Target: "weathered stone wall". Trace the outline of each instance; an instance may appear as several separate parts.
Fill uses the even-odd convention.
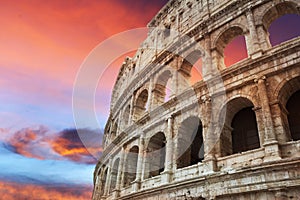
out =
[[[270,43],[268,29],[271,23],[284,14],[300,14],[300,0],[170,0],[149,24],[149,34],[133,58],[127,58],[122,66],[113,91],[110,114],[105,130],[103,155],[96,167],[94,175],[95,186],[92,199],[232,199],[299,199],[300,183],[300,142],[289,127],[289,115],[286,105],[293,94],[300,90],[300,38],[295,38],[273,47]],[[239,146],[235,140],[235,130],[232,126],[238,113],[248,108],[254,113],[257,135],[251,133],[259,142],[252,142],[248,150],[235,153]],[[249,57],[227,68],[224,63],[224,49],[231,40],[240,35],[244,35]],[[192,67],[198,59],[202,60],[202,75],[203,79],[191,86],[190,80]],[[203,141],[199,143],[186,135],[193,133],[193,127],[200,127]],[[189,148],[204,152],[204,159],[198,162],[197,157]],[[179,169],[178,162],[190,162],[190,165]],[[126,177],[133,177],[136,179],[128,184],[124,184]],[[198,119],[199,124],[193,124],[190,119]],[[138,147],[138,153],[131,151],[134,147]],[[151,177],[153,171],[160,172]],[[246,136],[248,143],[252,136]],[[168,98],[166,89],[170,89]],[[183,155],[190,156],[179,159]],[[129,162],[133,158],[138,161]]]

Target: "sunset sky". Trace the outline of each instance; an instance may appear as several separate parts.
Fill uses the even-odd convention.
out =
[[[145,27],[158,10],[165,4],[168,0],[89,0],[64,1],[60,0],[44,1],[37,0],[15,1],[3,0],[0,7],[0,73],[0,193],[1,199],[9,200],[28,199],[38,200],[54,199],[63,200],[80,199],[90,199],[92,190],[92,176],[96,160],[85,148],[78,136],[75,128],[79,129],[91,138],[89,145],[94,155],[101,155],[101,143],[102,133],[109,111],[109,104],[111,91],[123,58],[116,60],[109,66],[98,66],[106,69],[106,78],[99,83],[96,103],[98,122],[98,126],[90,125],[87,121],[85,126],[75,127],[72,110],[72,95],[74,82],[81,65],[95,47],[117,33],[136,28]],[[300,35],[299,17],[294,15],[288,15],[276,21],[270,28],[271,40],[274,45],[291,38]],[[228,48],[227,63],[233,63],[245,56],[245,51],[240,50],[244,43],[242,36],[233,41]],[[137,41],[119,41],[120,45],[126,45]]]

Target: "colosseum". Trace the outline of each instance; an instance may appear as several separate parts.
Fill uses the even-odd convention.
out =
[[[104,151],[95,169],[93,200],[132,199],[155,200],[220,199],[275,199],[279,200],[290,199],[300,199],[300,53],[300,37],[293,38],[276,45],[271,45],[269,28],[274,21],[286,14],[300,14],[300,0],[170,0],[148,24],[149,31],[146,40],[142,43],[133,57],[127,57],[121,67],[112,93],[110,113],[105,129],[103,141]],[[233,39],[242,36],[245,40],[247,57],[229,66],[226,65],[224,49]],[[200,74],[196,82],[193,77],[196,72]]]

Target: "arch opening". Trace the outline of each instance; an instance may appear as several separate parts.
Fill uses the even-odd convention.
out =
[[[232,39],[226,46],[224,50],[224,62],[226,67],[228,67],[248,57],[246,42],[245,37],[246,36],[240,35]]]
[[[288,112],[288,117],[289,127],[291,135],[291,139],[294,140],[300,140],[300,103],[299,105],[300,99],[300,90],[299,90],[293,94],[289,99],[286,105],[286,108]]]
[[[300,36],[300,15],[298,14],[285,14],[272,22],[269,29],[268,28],[269,34],[270,42],[272,46],[275,46],[284,42]]]
[[[136,120],[143,116],[143,115],[146,111],[146,109],[148,98],[148,90],[144,89],[139,95],[137,99],[136,98],[136,102],[134,108],[134,116]]]
[[[130,105],[128,105],[124,111],[123,118],[124,126],[127,126],[129,122],[130,112]]]
[[[153,91],[154,98],[153,99],[154,102],[152,103],[155,105],[159,105],[169,100],[173,92],[172,83],[171,85],[172,79],[172,73],[168,70],[166,71],[164,71],[158,78],[156,84],[155,82],[155,87]]]
[[[103,186],[104,188],[103,181],[103,176],[102,178],[103,173],[102,175],[103,170],[101,167],[97,175],[96,184],[95,183],[96,187],[96,190],[99,196],[100,194],[100,197],[103,193],[103,188],[104,190]]]
[[[118,125],[115,121],[113,124],[113,126],[111,132],[111,141],[114,140],[117,135]]]
[[[300,12],[296,4],[291,2],[281,2],[269,9],[264,15],[262,20],[265,30],[268,30],[269,37],[269,41],[270,45],[274,46],[279,44],[283,42],[299,36],[300,31],[299,27],[300,23],[299,25]]]
[[[226,106],[222,111],[221,117],[225,117],[224,126],[221,133],[220,138],[220,146],[219,153],[221,156],[225,156],[233,154],[247,151],[255,149],[260,148],[260,142],[257,123],[256,115],[253,109],[254,105],[249,99],[242,97],[238,97],[228,102]]]
[[[246,41],[244,32],[242,28],[237,26],[233,26],[221,34],[216,43],[216,57],[219,68],[220,69],[224,69],[222,68],[228,67],[248,57],[248,55]]]
[[[151,138],[147,147],[146,161],[145,174],[145,178],[149,178],[154,177],[160,175],[160,173],[164,171],[165,161],[165,154],[166,154],[165,150],[166,138],[164,134],[165,133],[160,132],[151,137]]]
[[[101,183],[102,187],[100,191],[100,195],[101,197],[104,193],[105,188],[106,184],[105,186],[106,182],[108,173],[108,169],[107,167],[103,174],[101,181]]]
[[[129,152],[127,156],[125,169],[124,176],[124,187],[128,187],[136,178],[137,165],[138,159],[139,147],[137,146],[133,146],[129,151]]]
[[[179,83],[179,85],[185,85],[189,86],[193,85],[197,82],[202,80],[202,68],[203,64],[202,59],[202,53],[200,50],[196,50],[192,52],[185,58],[184,59],[181,66],[180,65],[179,71],[182,76],[185,80],[184,81],[186,82],[182,83]]]
[[[204,159],[204,152],[203,133],[203,129],[201,121],[198,117],[191,117],[185,120],[184,120],[180,126],[178,136],[179,134],[178,148],[177,152],[178,152],[180,156],[177,160],[176,165],[177,163],[177,169],[183,168],[186,167],[196,164]]]
[[[255,113],[252,109],[254,107],[246,107],[239,111],[234,117],[231,124],[232,129],[232,152],[233,154],[242,152],[259,148],[260,146],[258,131]]]
[[[117,177],[119,165],[120,159],[119,157],[118,159],[116,159],[112,168],[111,171],[110,187],[109,192],[110,194],[115,188],[116,190]]]

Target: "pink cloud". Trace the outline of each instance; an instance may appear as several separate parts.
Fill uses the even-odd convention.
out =
[[[84,185],[80,186],[68,185],[63,186],[43,185],[39,185],[19,183],[3,181],[0,181],[0,188],[1,188],[0,192],[1,198],[7,200],[25,199],[29,199],[58,200],[84,200],[91,199],[92,190],[92,186]]]

